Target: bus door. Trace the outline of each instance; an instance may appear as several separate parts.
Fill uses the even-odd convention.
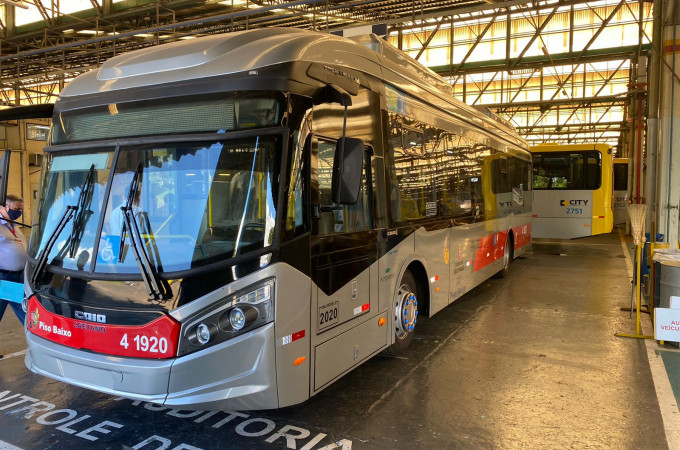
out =
[[[493,225],[495,227],[494,246],[494,266],[495,270],[499,270],[503,268],[505,247],[506,247],[508,238],[508,232],[512,225],[511,220],[513,209],[513,198],[509,174],[509,159],[507,155],[501,152],[493,154],[491,165],[491,188],[485,204],[487,220],[489,220],[487,227],[489,228]]]
[[[370,275],[370,267],[377,259],[377,233],[373,225],[373,191],[370,173],[370,156],[368,152],[364,152],[364,166],[359,198],[355,205],[335,205],[331,199],[331,181],[336,149],[336,140],[312,135],[311,143],[311,161],[312,231],[311,261],[312,281],[316,286],[312,301],[312,352],[314,360],[314,391],[322,388],[335,378],[370,356],[387,343],[386,327],[369,326],[365,319],[378,309],[377,290],[377,281],[373,282]]]
[[[473,271],[477,276],[473,277],[475,285],[479,284],[482,280],[488,278],[488,273],[493,270],[496,259],[497,248],[500,244],[497,234],[497,213],[496,196],[493,189],[493,174],[494,160],[492,147],[481,144],[474,144],[470,153],[480,165],[474,168],[469,180],[473,199],[473,217],[475,225],[473,229],[475,242],[473,246],[474,250],[474,262]],[[484,274],[481,276],[477,275],[479,273]]]
[[[627,205],[629,197],[628,192],[628,158],[615,158],[613,162],[613,201],[612,205],[613,215],[613,224],[625,224],[628,218],[627,209]]]

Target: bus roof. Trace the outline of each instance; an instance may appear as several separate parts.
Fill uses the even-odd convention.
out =
[[[234,32],[174,42],[121,54],[108,60],[99,68],[79,76],[62,90],[59,97],[63,100],[148,86],[169,85],[184,81],[206,79],[223,75],[248,73],[285,63],[300,62],[320,63],[335,67],[343,67],[367,74],[403,89],[416,98],[422,98],[422,89],[432,95],[431,103],[481,128],[492,129],[517,143],[522,142],[511,125],[494,114],[481,111],[454,98],[451,85],[441,77],[375,35],[364,35],[351,38],[306,30],[286,28],[265,28],[253,30]]]
[[[606,154],[611,152],[611,147],[609,144],[599,143],[577,144],[566,144],[545,143],[529,147],[530,152],[534,153],[555,152],[580,151],[587,150],[596,150]]]

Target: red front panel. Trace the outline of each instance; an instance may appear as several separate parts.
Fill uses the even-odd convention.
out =
[[[74,348],[91,350],[98,353],[120,356],[161,359],[176,356],[177,346],[180,328],[180,324],[167,315],[142,326],[132,326],[112,325],[76,320],[48,312],[35,298],[31,297],[28,303],[27,329],[36,335],[57,343]]]

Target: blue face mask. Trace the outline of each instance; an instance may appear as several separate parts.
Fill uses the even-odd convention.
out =
[[[8,217],[12,220],[16,220],[20,218],[22,214],[22,210],[7,209]]]

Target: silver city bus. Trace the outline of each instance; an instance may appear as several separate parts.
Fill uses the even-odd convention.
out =
[[[263,29],[203,37],[123,54],[71,82],[56,101],[30,244],[26,275],[28,353],[24,362],[32,372],[89,389],[183,409],[273,409],[303,402],[380,351],[401,352],[410,344],[421,314],[434,314],[495,273],[505,274],[513,257],[526,250],[530,241],[531,201],[531,159],[526,145],[501,118],[454,101],[449,84],[372,34],[352,39],[294,29]]]

